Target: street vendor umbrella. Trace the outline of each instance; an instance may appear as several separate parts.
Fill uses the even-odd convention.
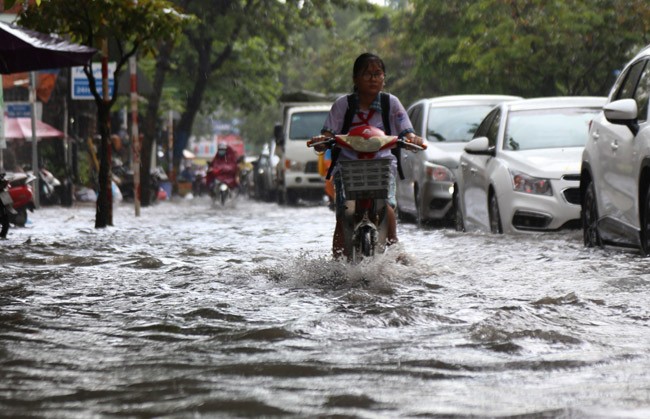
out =
[[[32,136],[32,127],[30,118],[16,118],[4,117],[5,137],[9,139],[26,139],[31,140]],[[60,138],[64,137],[64,133],[44,122],[37,120],[36,123],[36,131],[34,137],[39,138]]]
[[[0,73],[5,74],[64,67],[81,66],[88,63],[97,50],[93,48],[68,42],[62,39],[6,23],[0,21]]]

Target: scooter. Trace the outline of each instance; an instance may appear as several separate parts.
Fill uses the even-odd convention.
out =
[[[27,210],[34,211],[33,190],[31,185],[35,179],[32,175],[21,173],[15,174],[9,179],[5,173],[0,173],[0,238],[5,238],[8,232],[10,223],[21,227],[25,226],[27,219]]]
[[[112,171],[113,179],[122,194],[122,198],[126,201],[130,201],[134,200],[134,178],[132,169],[124,164],[119,158],[113,158],[112,167]],[[162,168],[157,167],[150,170],[149,183],[150,203],[156,202],[158,198],[158,193],[163,182],[168,181],[168,177]]]
[[[345,252],[353,263],[358,263],[363,259],[385,251],[387,243],[388,223],[386,215],[386,201],[389,192],[392,158],[374,158],[379,151],[403,147],[415,152],[424,148],[407,142],[396,136],[387,136],[378,128],[367,126],[353,128],[348,135],[338,135],[333,138],[320,141],[307,141],[307,147],[322,145],[331,149],[333,156],[338,156],[342,148],[356,152],[357,160],[333,158],[332,167],[338,163],[343,183],[343,195],[346,200],[343,222]]]
[[[35,181],[35,177],[29,173],[14,173],[11,179],[9,179],[9,193],[13,201],[13,209],[16,211],[10,215],[10,222],[16,226],[23,227],[27,224],[27,210],[33,212],[35,208],[34,203],[33,182]]]
[[[219,202],[223,207],[228,200],[233,198],[233,194],[237,187],[236,172],[231,174],[229,170],[219,167],[210,167],[206,174],[206,185],[213,202]]]
[[[6,178],[6,173],[0,173],[0,238],[6,238],[9,229],[10,219],[10,214],[15,213],[15,211],[13,208],[13,200],[9,192],[9,182]]]
[[[40,168],[39,171],[39,183],[38,181],[40,191],[39,193],[40,203],[43,205],[57,205],[61,203],[61,198],[60,194],[61,184],[60,180],[53,175],[50,171],[44,168]]]

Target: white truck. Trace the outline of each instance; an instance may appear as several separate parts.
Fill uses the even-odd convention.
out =
[[[318,170],[318,157],[312,149],[306,146],[307,140],[314,136],[319,135],[332,104],[328,103],[296,102],[298,103],[284,103],[282,108],[283,122],[275,126],[276,153],[280,159],[277,169],[277,195],[279,204],[296,205],[299,200],[314,201],[322,200],[324,195],[324,180]]]

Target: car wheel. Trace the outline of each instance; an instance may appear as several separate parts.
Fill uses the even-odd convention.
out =
[[[497,198],[495,193],[492,193],[490,197],[489,204],[489,213],[490,229],[492,233],[497,234],[503,234],[503,230],[501,221],[499,208]]]
[[[602,241],[597,228],[598,218],[599,218],[594,183],[591,180],[587,185],[581,208],[581,214],[583,230],[583,240],[586,247],[602,246]]]
[[[455,230],[461,232],[465,232],[464,220],[459,200],[458,193],[456,192],[453,197],[454,215],[454,222]]]
[[[641,239],[642,253],[647,256],[650,252],[650,184],[646,188],[645,199],[642,201],[643,205],[641,213]]]

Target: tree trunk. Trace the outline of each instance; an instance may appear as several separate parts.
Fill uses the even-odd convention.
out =
[[[182,114],[174,135],[174,146],[173,161],[174,173],[179,173],[181,159],[191,133],[194,120],[200,108],[203,97],[208,84],[208,81],[212,73],[210,58],[211,44],[203,46],[196,46],[199,55],[195,81],[193,90],[187,99],[185,110]]]
[[[152,191],[150,191],[151,167],[151,154],[154,141],[158,134],[159,114],[160,101],[162,96],[162,92],[167,72],[169,69],[169,61],[174,44],[172,40],[162,42],[159,49],[151,95],[148,99],[147,110],[143,120],[143,138],[141,155],[142,157],[142,169],[141,173],[142,181],[142,205],[147,206],[151,204]],[[157,194],[157,191],[152,192]]]
[[[99,152],[100,156],[100,166],[98,176],[98,196],[96,206],[96,213],[95,228],[102,228],[113,225],[112,214],[111,168],[111,148],[109,118],[109,105],[106,101],[98,105],[97,112],[100,135],[101,135],[101,143]]]

